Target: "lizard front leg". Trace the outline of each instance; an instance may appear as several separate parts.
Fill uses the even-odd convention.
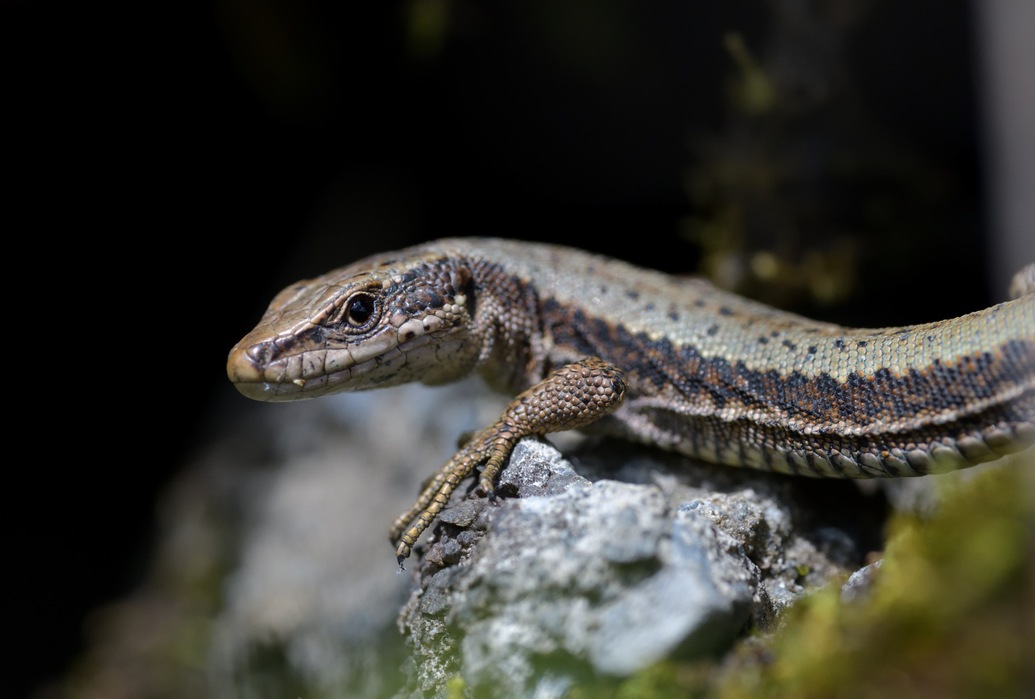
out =
[[[397,542],[396,554],[400,565],[409,555],[417,539],[446,505],[457,486],[481,464],[479,490],[491,499],[495,497],[495,482],[506,460],[517,443],[522,437],[570,430],[588,425],[616,409],[624,400],[626,388],[625,376],[620,369],[596,357],[589,357],[562,367],[519,395],[511,402],[497,421],[480,431],[431,478],[412,507],[397,518],[390,532],[391,541]]]

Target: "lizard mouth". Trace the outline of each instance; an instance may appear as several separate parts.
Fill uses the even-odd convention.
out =
[[[387,332],[368,337],[360,344],[313,348],[300,350],[281,339],[239,343],[230,351],[227,362],[227,373],[230,380],[244,396],[258,401],[286,401],[307,399],[342,391],[359,391],[418,380],[413,359],[424,354],[431,345],[431,338],[426,336],[411,341],[406,348],[400,348],[396,332],[393,328]]]
[[[261,401],[271,401],[307,398],[314,395],[315,384],[320,377],[314,377],[309,380],[302,378],[300,371],[297,378],[291,379],[291,367],[300,368],[301,363],[281,354],[273,343],[261,342],[256,344],[239,344],[233,347],[228,357],[226,370],[228,377],[241,394],[249,398]]]
[[[358,382],[377,365],[375,360],[358,363],[351,362],[347,365],[328,372],[325,358],[318,359],[308,354],[326,354],[326,352],[299,354],[281,357],[267,363],[261,359],[266,350],[261,344],[245,348],[234,348],[228,358],[227,375],[240,393],[249,398],[260,401],[288,401],[308,399],[343,390],[359,390]]]

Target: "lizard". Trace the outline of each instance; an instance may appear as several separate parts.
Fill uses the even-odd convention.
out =
[[[397,518],[389,531],[400,567],[460,484],[480,468],[475,493],[495,500],[494,483],[516,443],[523,437],[575,429],[605,433],[715,463],[801,476],[863,478],[915,476],[968,467],[1028,448],[1035,440],[1035,263],[1015,275],[1011,300],[955,318],[901,327],[851,328],[812,320],[725,291],[700,278],[671,276],[607,257],[559,245],[490,238],[452,238],[376,255],[288,287],[276,296],[256,327],[230,350],[226,373],[242,395],[261,401],[287,401],[419,381],[433,386],[478,373],[493,388],[516,396],[494,423],[475,433],[424,486],[413,506]]]

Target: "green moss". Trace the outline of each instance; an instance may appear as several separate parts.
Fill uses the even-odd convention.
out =
[[[575,688],[569,692],[567,699],[669,699],[675,697],[682,699],[705,699],[716,669],[714,663],[707,661],[667,662],[659,663],[625,680],[614,680],[600,679],[596,682]]]
[[[944,487],[942,504],[932,519],[898,516],[891,521],[885,560],[868,598],[858,603],[842,603],[837,587],[827,588],[792,608],[770,644],[771,661],[725,675],[716,688],[716,695],[732,699],[740,697],[979,697],[1026,696],[1035,685],[1035,481],[1030,456],[1016,467],[990,470]]]
[[[459,675],[455,675],[446,682],[447,691],[449,699],[465,699],[468,690],[466,681]]]

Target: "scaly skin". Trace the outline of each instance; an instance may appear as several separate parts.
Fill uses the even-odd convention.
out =
[[[227,374],[244,395],[259,400],[285,401],[418,381],[435,385],[478,373],[497,389],[519,395],[497,422],[481,431],[431,479],[413,507],[398,518],[391,532],[400,564],[461,481],[481,465],[480,490],[492,497],[495,479],[517,441],[524,436],[585,427],[719,463],[808,476],[885,477],[920,475],[969,466],[1026,448],[1035,438],[1035,266],[1017,275],[1014,300],[950,320],[899,328],[855,329],[805,319],[723,291],[701,280],[680,279],[569,248],[495,239],[449,239],[369,258],[283,290],[274,300],[257,327],[230,351]]]

